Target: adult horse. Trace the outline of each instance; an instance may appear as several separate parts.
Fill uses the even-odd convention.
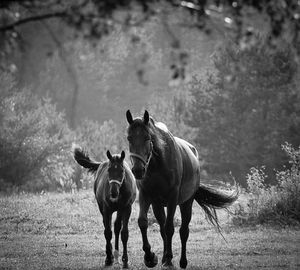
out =
[[[134,177],[128,165],[124,160],[125,156],[125,152],[123,150],[120,155],[111,155],[110,151],[107,152],[108,161],[102,162],[97,162],[90,159],[87,153],[86,153],[77,146],[74,150],[74,158],[79,164],[90,171],[95,174],[94,191],[97,202],[101,213],[103,217],[104,233],[106,240],[106,254],[105,265],[108,266],[112,265],[114,258],[112,251],[112,247],[111,243],[112,235],[111,225],[113,212],[118,211],[114,225],[115,241],[115,257],[118,258],[119,242],[119,235],[121,230],[121,238],[123,245],[123,254],[122,256],[123,268],[128,268],[128,264],[127,243],[129,234],[128,231],[128,223],[131,212],[132,204],[136,197],[136,186]]]
[[[198,158],[198,154],[196,148],[186,141],[172,135],[164,124],[156,122],[150,117],[146,110],[143,116],[133,119],[131,112],[128,110],[126,114],[127,120],[129,124],[127,131],[131,161],[133,166],[132,171],[136,178],[139,191],[139,198],[140,210],[138,220],[138,224],[142,235],[144,255],[144,262],[147,267],[154,267],[158,261],[157,257],[152,251],[147,236],[147,230],[148,224],[147,215],[150,205],[152,205],[153,212],[159,224],[161,236],[163,240],[163,254],[162,261],[163,267],[171,267],[173,255],[172,252],[172,239],[174,232],[174,226],[173,221],[176,208],[178,204],[180,208],[182,222],[179,232],[182,245],[180,263],[180,268],[186,268],[187,264],[186,251],[186,244],[189,234],[189,225],[192,213],[192,204],[194,200],[203,208],[209,220],[218,227],[218,220],[216,214],[215,209],[220,208],[225,208],[235,201],[238,196],[237,192],[228,195],[220,191],[201,185],[200,184],[200,168]],[[164,208],[167,208],[166,214]]]

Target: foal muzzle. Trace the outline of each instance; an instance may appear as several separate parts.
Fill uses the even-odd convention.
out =
[[[116,202],[118,200],[120,191],[120,187],[121,187],[124,181],[125,177],[125,172],[121,181],[113,179],[109,180],[110,190],[110,199],[112,202]]]

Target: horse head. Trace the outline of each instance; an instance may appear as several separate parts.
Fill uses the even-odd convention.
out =
[[[109,184],[109,197],[112,202],[116,202],[118,200],[120,192],[120,188],[122,185],[124,181],[125,177],[125,170],[123,162],[125,157],[125,152],[123,151],[122,150],[121,155],[116,155],[112,156],[109,150],[107,152],[107,156],[109,160],[108,170]]]
[[[134,120],[129,109],[126,114],[127,120],[129,124],[128,131],[127,129],[128,134],[127,139],[129,143],[130,158],[133,166],[132,171],[136,179],[142,179],[144,178],[152,156],[153,150],[153,144],[150,127],[151,123],[149,122],[153,121],[149,116],[148,112],[146,109],[143,118],[135,118]]]

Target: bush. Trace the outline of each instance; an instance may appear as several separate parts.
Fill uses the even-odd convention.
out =
[[[204,167],[207,173],[215,177],[226,175],[231,171],[233,175],[241,185],[247,186],[245,176],[250,168],[265,164],[268,177],[264,180],[269,183],[276,178],[273,168],[278,169],[287,160],[279,146],[287,140],[294,145],[300,145],[299,131],[300,127],[300,94],[297,75],[297,63],[290,47],[286,45],[279,50],[271,50],[267,40],[262,40],[260,44],[248,50],[239,50],[232,43],[224,44],[221,49],[214,54],[214,70],[201,79],[194,78],[190,84],[192,99],[191,106],[188,107],[190,119],[185,123],[197,129],[195,140],[201,157],[205,162]]]
[[[119,154],[121,151],[126,149],[126,144],[124,140],[124,136],[122,136],[122,132],[119,132],[116,124],[112,120],[106,121],[102,124],[87,119],[81,123],[76,130],[76,138],[75,142],[87,151],[91,157],[101,162],[107,159],[106,152],[108,150],[110,150],[112,154]],[[81,168],[77,163],[75,166],[75,172],[73,176],[73,180],[76,184],[77,188],[88,188],[92,186],[94,181],[94,177],[85,170]]]
[[[76,142],[86,149],[94,158],[100,161],[107,159],[105,151],[109,149],[113,153],[119,153],[121,149],[125,149],[125,143],[122,134],[118,132],[116,124],[112,121],[106,121],[102,125],[97,122],[86,120],[74,131],[70,130],[66,122],[64,114],[57,111],[56,106],[52,103],[50,99],[41,99],[34,95],[28,89],[18,89],[15,85],[13,78],[3,73],[0,77],[0,185],[0,191],[16,191],[23,190],[33,192],[37,192],[43,190],[58,190],[69,191],[77,187],[77,189],[91,186],[94,178],[85,174],[82,180],[82,170],[73,159],[73,154],[71,150],[72,143]]]
[[[286,154],[289,156],[291,165],[290,167],[276,173],[276,179],[278,184],[274,186],[267,186],[265,183],[266,176],[265,171],[265,167],[257,168],[251,168],[250,173],[247,177],[247,183],[249,195],[249,198],[247,206],[240,206],[233,221],[240,223],[267,223],[292,224],[300,222],[300,168],[299,164],[300,158],[300,147],[296,151],[291,145],[286,143],[282,147]]]
[[[7,191],[11,189],[22,190],[39,191],[43,189],[55,189],[58,187],[64,187],[65,183],[69,181],[72,171],[71,160],[69,151],[72,134],[65,121],[62,113],[57,112],[56,108],[49,99],[40,99],[35,96],[25,89],[20,90],[16,88],[12,78],[5,74],[0,77],[1,85],[0,100],[0,150],[1,154],[0,159],[0,191]]]
[[[86,120],[82,122],[80,126],[76,129],[76,141],[79,145],[87,150],[92,156],[100,161],[107,159],[106,155],[106,151],[109,150],[113,153],[119,153],[124,150],[126,145],[123,138],[122,134],[118,131],[118,127],[112,120],[106,121],[102,124],[97,122],[85,119]]]

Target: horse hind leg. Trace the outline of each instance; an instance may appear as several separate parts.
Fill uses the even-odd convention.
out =
[[[179,228],[180,237],[182,245],[180,263],[179,261],[180,267],[185,269],[187,266],[186,249],[186,245],[189,235],[189,225],[191,218],[192,214],[192,210],[193,198],[185,202],[181,205],[180,206],[181,217],[182,221],[180,229]]]
[[[129,268],[128,265],[128,259],[127,244],[129,235],[128,228],[128,224],[131,213],[131,205],[124,210],[122,218],[122,224],[123,222],[121,233],[121,239],[123,246],[123,254],[122,256],[123,268]]]

